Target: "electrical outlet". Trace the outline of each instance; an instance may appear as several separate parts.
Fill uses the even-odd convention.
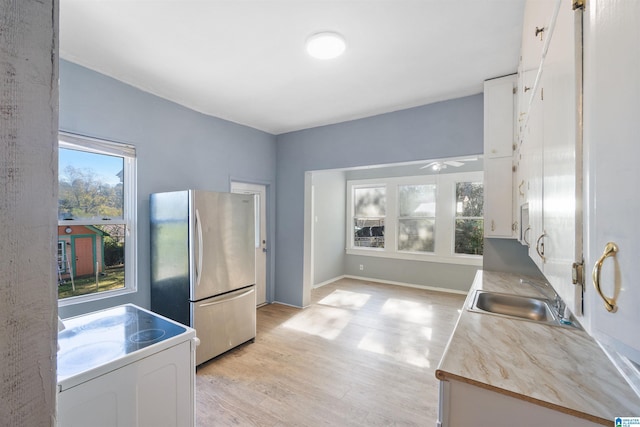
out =
[[[364,269],[364,267],[361,263],[359,266],[360,271],[363,271]]]

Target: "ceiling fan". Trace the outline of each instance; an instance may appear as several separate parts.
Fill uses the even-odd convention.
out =
[[[472,161],[476,161],[478,158],[471,158],[467,159],[454,160],[440,161],[434,161],[428,164],[421,167],[420,169],[424,169],[429,168],[433,169],[435,171],[439,171],[448,167],[448,166],[457,167],[463,166],[467,162]]]

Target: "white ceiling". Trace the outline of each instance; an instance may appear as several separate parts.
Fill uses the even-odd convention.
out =
[[[60,0],[60,56],[64,58],[200,112],[276,134],[375,115],[482,92],[482,80],[516,72],[525,0],[76,0]],[[324,61],[307,57],[304,48],[305,38],[321,30],[337,31],[347,39],[347,52],[340,58]]]

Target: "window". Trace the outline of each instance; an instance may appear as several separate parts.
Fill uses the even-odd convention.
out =
[[[420,176],[371,179],[347,181],[348,230],[347,254],[475,265],[481,265],[483,226],[483,172],[454,173]]]
[[[399,207],[398,226],[398,251],[434,252],[435,242],[436,200],[436,184],[427,184],[425,185],[402,185],[398,187],[398,203]]]
[[[462,254],[483,255],[483,207],[484,203],[483,194],[483,184],[480,182],[458,182],[456,185],[456,213],[455,236],[455,253]]]
[[[58,295],[61,305],[100,298],[104,296],[136,291],[135,257],[135,150],[133,146],[60,133],[59,138],[58,253]]]
[[[355,247],[378,248],[385,248],[385,242],[384,230],[385,226],[386,204],[386,188],[383,186],[375,186],[373,187],[354,187],[353,192],[354,208],[353,223],[354,227],[353,232],[353,244]]]

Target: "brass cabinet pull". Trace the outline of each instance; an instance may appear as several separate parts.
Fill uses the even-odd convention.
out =
[[[528,248],[530,245],[530,243],[527,238],[527,233],[532,229],[530,228],[532,227],[528,226],[523,233],[523,239],[527,246]]]
[[[540,241],[546,236],[545,232],[538,237],[538,238],[536,242],[536,251],[544,263],[546,260],[544,254],[544,242]],[[540,249],[542,246],[542,250]]]
[[[525,183],[525,182],[523,179],[520,184],[518,186],[518,191],[520,196],[524,197],[525,195],[525,194],[522,189],[522,188]]]
[[[596,263],[593,269],[592,276],[594,286],[596,290],[600,296],[604,301],[606,310],[613,313],[617,312],[615,297],[610,298],[604,295],[601,289],[600,278],[601,269],[604,261],[607,257],[614,256],[618,252],[618,248],[616,244],[612,242],[606,244],[604,251],[602,255]]]

